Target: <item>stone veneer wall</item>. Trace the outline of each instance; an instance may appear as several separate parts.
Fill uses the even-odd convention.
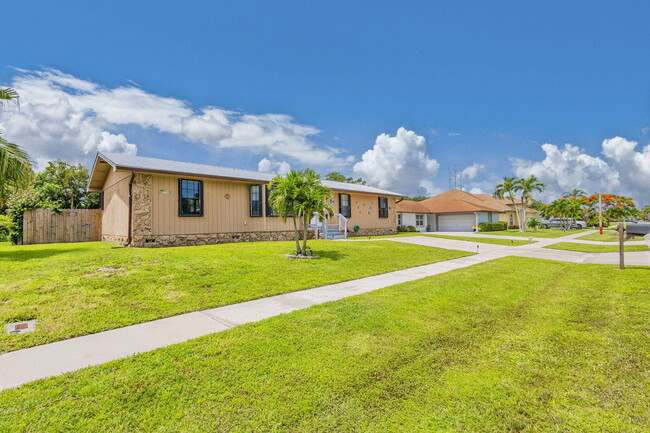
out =
[[[152,234],[152,175],[148,174],[137,173],[134,178],[132,189],[132,204],[133,208],[132,225],[132,243],[136,243],[143,242],[145,238]]]
[[[223,243],[244,242],[269,241],[294,241],[294,231],[275,231],[273,232],[253,232],[231,233],[221,233],[174,235],[155,235],[134,237],[130,246],[137,247],[161,247],[180,246],[203,245]],[[313,232],[310,232],[308,239],[313,239]]]
[[[103,235],[102,237],[102,241],[104,241],[116,243],[120,245],[126,245],[128,238],[127,236],[109,235]]]
[[[396,234],[398,229],[395,227],[390,228],[361,228],[359,232],[352,232],[348,233],[348,237],[353,237],[374,236],[378,236]]]

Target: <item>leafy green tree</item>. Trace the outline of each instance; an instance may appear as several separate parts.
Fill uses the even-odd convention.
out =
[[[32,174],[31,162],[30,162],[27,154],[17,145],[8,141],[2,137],[0,132],[0,204],[4,203],[7,198],[10,187],[15,186],[21,187],[27,184],[31,178]],[[14,89],[8,88],[0,88],[0,109],[10,102],[12,102],[19,106],[19,98],[18,94]]]
[[[647,221],[648,220],[650,220],[650,205],[646,205],[641,209],[639,213],[639,217]]]
[[[422,201],[427,199],[429,197],[423,196],[415,196],[413,197],[408,197],[404,198],[404,200],[415,201]]]
[[[529,204],[533,199],[532,193],[537,192],[542,192],[546,186],[539,181],[535,175],[531,175],[530,177],[516,180],[515,184],[515,188],[521,195],[522,211],[522,217],[521,222],[526,223],[527,221],[527,209]],[[520,232],[524,232],[526,227],[520,223]]]
[[[88,179],[88,170],[79,164],[73,165],[61,160],[50,161],[44,171],[37,175],[37,183],[47,182],[56,185],[60,187],[60,196],[58,200],[63,208],[75,209],[76,208],[97,208],[99,204],[98,193],[86,193],[86,186]]]
[[[347,177],[340,173],[335,171],[334,171],[327,174],[324,178],[324,180],[341,182],[346,183],[361,184],[365,185],[367,183],[361,178],[355,179],[351,177]]]
[[[310,169],[300,171],[292,171],[284,176],[277,176],[272,179],[269,185],[270,190],[269,199],[270,205],[278,215],[286,222],[287,218],[292,218],[294,227],[294,237],[297,255],[307,255],[307,242],[309,222],[315,212],[321,221],[334,213],[326,198],[332,194],[330,189],[322,185],[320,176]],[[303,235],[302,247],[300,243],[300,229],[298,225],[299,219],[302,223]]]

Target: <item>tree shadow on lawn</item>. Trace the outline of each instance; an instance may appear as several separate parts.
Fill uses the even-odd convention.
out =
[[[86,248],[75,248],[74,250],[63,248],[56,248],[54,243],[52,248],[38,249],[27,249],[22,246],[11,246],[9,250],[0,251],[0,262],[5,261],[26,261],[36,259],[41,259],[51,257],[60,254],[71,253],[75,253],[75,254],[93,250],[90,246]]]
[[[333,261],[337,261],[343,259],[348,256],[346,255],[348,254],[344,254],[339,251],[335,250],[329,250],[323,251],[317,250],[313,252],[321,257],[320,258],[316,260],[324,259],[328,259]]]

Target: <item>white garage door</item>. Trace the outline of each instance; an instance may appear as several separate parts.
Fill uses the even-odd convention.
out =
[[[438,231],[472,231],[472,227],[476,225],[476,220],[475,216],[472,212],[471,214],[456,214],[438,215]]]

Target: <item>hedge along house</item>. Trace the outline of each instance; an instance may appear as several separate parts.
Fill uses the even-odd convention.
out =
[[[294,240],[292,220],[282,221],[268,204],[268,186],[273,174],[120,154],[97,153],[88,184],[88,192],[102,192],[102,239],[124,245],[142,247],[192,245],[228,242],[278,240]],[[396,233],[395,202],[403,195],[364,185],[327,181],[322,182],[334,193],[328,199],[337,215],[329,219],[330,224],[345,218],[350,235],[380,235]]]

